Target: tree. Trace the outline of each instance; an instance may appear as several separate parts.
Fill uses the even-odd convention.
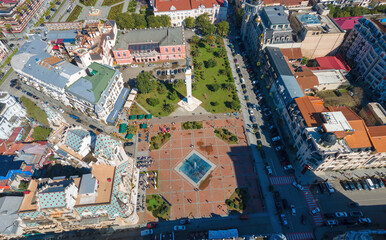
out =
[[[237,140],[238,140],[236,136],[232,136],[228,139],[232,142],[237,142]]]
[[[162,15],[158,17],[160,18],[159,19],[162,27],[166,27],[171,26],[171,20],[170,16],[166,15]]]
[[[195,27],[196,23],[195,25],[195,19],[192,17],[187,17],[186,19],[185,17],[184,23],[186,28],[190,28],[190,29]]]
[[[235,101],[226,102],[226,106],[231,109],[234,110],[238,111],[239,110],[241,106],[239,101],[233,100]]]
[[[206,25],[211,24],[209,16],[206,12],[205,14],[203,14],[197,17],[195,22],[198,29],[199,28],[201,31]]]
[[[154,84],[151,79],[153,78],[149,72],[141,72],[137,77],[137,86],[140,93],[147,93],[151,92],[154,88]]]
[[[226,50],[222,47],[218,49],[217,53],[219,57],[225,57],[226,55]]]
[[[309,60],[307,57],[303,57],[301,63],[303,65],[307,65],[307,64]]]
[[[171,104],[167,103],[168,104],[164,104],[163,109],[166,113],[170,113],[173,112],[174,108]]]
[[[213,84],[207,85],[208,89],[214,92],[218,91],[220,89],[220,85],[215,83]]]
[[[146,20],[145,15],[141,14],[132,14],[131,16],[134,18],[135,28],[140,29],[146,28],[147,26],[147,24]]]
[[[215,36],[211,35],[207,36],[206,35],[205,39],[207,43],[211,45],[215,43]]]
[[[133,29],[135,26],[135,21],[132,15],[131,15],[127,13],[121,13],[117,14],[115,19],[117,24],[118,28],[123,29]]]
[[[223,21],[217,24],[217,32],[220,34],[218,35],[225,36],[228,34],[229,30],[229,23],[227,21]]]
[[[216,66],[217,66],[217,61],[214,59],[209,59],[209,60],[204,62],[205,67],[208,68],[212,68]]]
[[[168,98],[173,101],[178,98],[178,95],[176,91],[171,91],[170,93],[169,91]]]
[[[203,63],[201,62],[197,62],[195,65],[196,68],[200,70],[202,69],[203,65]]]
[[[151,106],[155,106],[159,104],[159,99],[157,98],[149,98],[145,101]]]
[[[197,44],[199,42],[200,38],[198,36],[194,35],[191,39],[190,42],[193,44]]]
[[[194,48],[192,52],[191,52],[193,57],[198,57],[201,53],[200,49],[199,48],[195,48],[195,50]]]
[[[216,32],[216,28],[215,25],[209,22],[209,23],[204,26],[202,30],[203,34],[205,35],[214,34]]]
[[[167,92],[167,88],[166,87],[163,83],[159,83],[157,89],[157,90],[159,94],[163,94]]]

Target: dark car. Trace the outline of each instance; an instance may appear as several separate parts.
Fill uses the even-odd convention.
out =
[[[49,9],[52,11],[56,11],[57,10],[53,8]]]
[[[250,121],[255,122],[256,122],[256,120],[255,116],[251,115],[250,117]]]
[[[126,142],[125,141],[124,146],[131,146],[135,143],[131,142]]]
[[[184,219],[180,219],[179,223],[182,225],[185,225],[190,223],[190,219],[188,218],[182,218]]]
[[[17,90],[21,90],[21,88],[22,87],[19,86],[15,87]]]
[[[259,132],[257,131],[255,134],[256,138],[259,139],[261,138],[261,136]]]
[[[335,91],[334,89],[334,93],[339,97],[342,96],[342,93],[337,89]]]
[[[157,72],[158,77],[160,74],[161,76],[161,71],[159,69]]]
[[[99,128],[95,129],[100,133],[103,133],[103,130]]]
[[[78,119],[77,118],[76,122],[81,123],[82,123],[82,120]]]
[[[347,182],[348,181],[342,181],[340,182],[345,191],[351,190],[350,189],[350,188]]]
[[[288,210],[288,201],[286,199],[282,199],[283,208],[286,210],[287,208]]]
[[[27,95],[31,97],[33,96],[33,94],[29,92],[26,92]]]
[[[178,70],[176,68],[174,71],[174,74],[177,74],[178,72]]]
[[[94,130],[97,128],[93,125],[89,125],[89,129],[90,128]]]
[[[356,191],[355,185],[350,181],[347,182],[350,188],[350,190],[354,191],[355,189]]]
[[[58,5],[62,4],[59,2],[54,3],[57,5]]]

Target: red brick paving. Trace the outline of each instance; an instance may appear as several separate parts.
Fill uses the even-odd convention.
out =
[[[229,197],[237,186],[248,187],[251,197],[250,202],[246,211],[251,212],[263,211],[257,187],[256,177],[253,171],[253,164],[250,156],[250,151],[245,139],[244,124],[242,120],[238,119],[231,119],[227,120],[223,120],[203,121],[204,128],[197,130],[180,130],[181,126],[179,122],[172,126],[163,123],[161,127],[171,127],[171,140],[164,145],[158,150],[152,150],[149,154],[155,161],[151,169],[159,170],[159,187],[157,190],[153,189],[148,189],[146,193],[151,194],[157,193],[162,195],[168,202],[172,204],[171,211],[171,219],[176,219],[184,217],[209,217],[212,213],[224,216],[227,215],[225,203],[225,199]],[[212,177],[209,184],[204,190],[194,191],[194,187],[179,174],[175,172],[175,168],[193,149],[199,152],[208,158],[216,167],[212,173]],[[229,145],[215,136],[213,126],[218,127],[225,127],[230,131],[237,135],[239,142],[238,144]],[[160,130],[160,125],[154,125],[149,128],[150,136],[156,135]],[[141,142],[139,145],[139,150],[148,149],[149,145]],[[146,215],[146,221],[154,221],[148,212]]]

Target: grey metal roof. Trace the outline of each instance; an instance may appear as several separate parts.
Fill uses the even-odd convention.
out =
[[[52,56],[45,51],[47,44],[43,41],[39,39],[36,39],[31,41],[27,41],[20,49],[16,55],[12,58],[11,63],[13,68],[31,76],[41,81],[58,87],[59,88],[64,88],[68,81],[69,77],[79,72],[79,76],[80,78],[82,69],[68,62],[64,61],[56,65],[56,67],[51,69],[47,67],[40,65],[39,61],[50,57]]]
[[[130,92],[130,89],[126,88],[123,88],[114,106],[114,108],[109,115],[107,119],[107,123],[111,123],[111,124],[115,123],[116,120],[120,111],[126,100],[126,99]]]
[[[167,28],[146,29],[132,30],[124,34],[122,33],[117,41],[116,45],[115,45],[114,49],[121,49],[119,48],[128,49],[129,44],[144,44],[157,43],[161,46],[165,46],[180,45],[184,44],[185,41],[184,36],[184,31],[182,27],[169,27]]]
[[[46,36],[48,40],[66,39],[75,39],[75,38],[77,34],[77,30],[51,30],[53,31],[49,31]]]
[[[17,213],[22,202],[23,198],[22,196],[6,196],[4,197],[0,197],[0,234],[3,235],[11,235],[16,234],[18,228],[18,224],[17,220],[19,216],[18,215]]]
[[[284,7],[282,6],[269,6],[263,8],[263,16],[267,18],[266,20],[270,23],[269,25],[287,24],[290,25],[287,14],[284,11]]]
[[[93,177],[91,173],[87,174],[84,174],[81,179],[79,191],[79,194],[89,194],[94,193],[96,187],[97,181],[97,179]]]
[[[291,76],[282,75],[278,77],[278,79],[281,90],[279,91],[284,101],[286,106],[287,106],[296,98],[305,96],[299,85],[295,77]]]
[[[293,75],[282,53],[279,48],[271,47],[265,47],[266,51],[270,59],[270,61],[274,68],[277,75],[286,75],[293,76]]]

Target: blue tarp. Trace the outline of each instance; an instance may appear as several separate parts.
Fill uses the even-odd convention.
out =
[[[130,90],[127,88],[123,88],[114,106],[114,108],[110,114],[109,115],[106,121],[110,124],[114,124],[117,119],[118,115],[118,114],[123,106],[125,102],[127,97],[128,97]]]

